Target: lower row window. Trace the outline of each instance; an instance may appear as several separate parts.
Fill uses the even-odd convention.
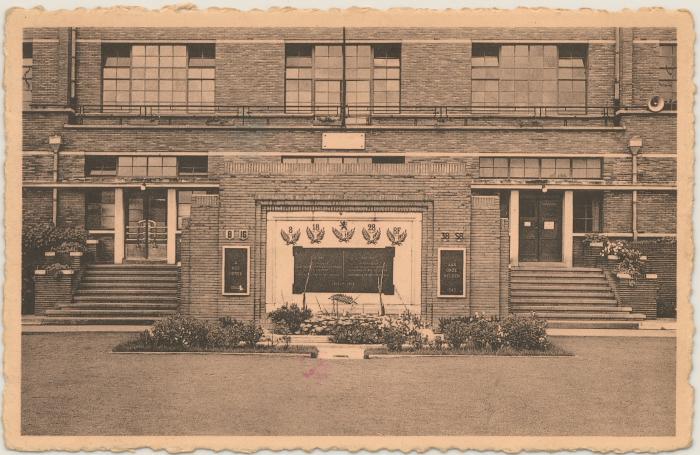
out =
[[[500,157],[494,158],[484,157],[479,160],[480,177],[485,178],[567,178],[598,179],[602,178],[602,160],[598,158],[510,158]]]
[[[369,164],[405,164],[405,158],[398,156],[385,156],[363,157],[334,156],[332,157],[319,156],[315,157],[297,157],[289,156],[287,157],[282,157],[282,163],[293,164],[329,163],[334,164],[356,164],[360,163]]]
[[[602,193],[598,192],[587,191],[579,192],[574,193],[573,209],[574,215],[574,232],[579,233],[588,233],[601,232],[602,228]]]

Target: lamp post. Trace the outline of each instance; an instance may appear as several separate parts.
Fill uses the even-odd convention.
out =
[[[637,158],[644,142],[640,136],[634,136],[629,139],[628,146],[630,153],[632,156],[632,183],[637,185],[638,179],[638,165]],[[637,189],[633,189],[632,194],[632,227],[633,239],[637,240],[638,236],[637,221],[638,197],[638,193]]]

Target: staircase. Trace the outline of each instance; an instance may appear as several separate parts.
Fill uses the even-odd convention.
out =
[[[178,266],[161,264],[127,264],[119,265],[92,265],[85,269],[80,284],[73,297],[73,303],[45,312],[47,317],[42,320],[42,324],[57,325],[79,324],[84,325],[102,324],[121,325],[150,325],[158,319],[176,313],[178,306]]]
[[[632,307],[624,307],[619,305],[614,292],[602,269],[578,267],[572,268],[560,268],[552,267],[544,268],[528,266],[511,269],[510,313],[523,314],[535,313],[538,317],[547,319],[549,328],[639,328],[639,321],[644,320],[645,315],[632,313]]]

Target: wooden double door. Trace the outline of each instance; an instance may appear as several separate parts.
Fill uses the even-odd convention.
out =
[[[562,193],[554,192],[521,192],[519,206],[519,260],[523,262],[560,262],[562,258],[562,240],[563,200]]]

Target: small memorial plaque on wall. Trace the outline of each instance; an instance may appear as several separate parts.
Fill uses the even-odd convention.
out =
[[[438,251],[438,297],[465,297],[465,273],[466,251],[464,248],[440,248]]]
[[[250,267],[249,247],[245,246],[223,246],[223,275],[222,279],[223,287],[222,293],[225,295],[240,295],[242,296],[249,295]]]

